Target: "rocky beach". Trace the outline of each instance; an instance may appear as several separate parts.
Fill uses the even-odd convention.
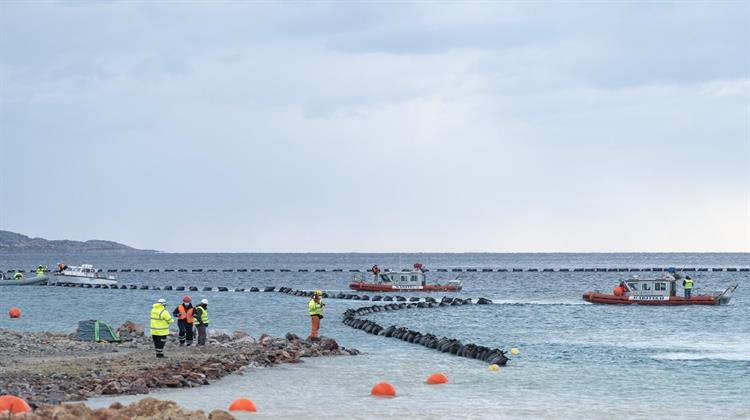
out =
[[[70,335],[59,333],[34,333],[0,329],[0,352],[3,356],[0,361],[0,395],[13,395],[23,398],[38,412],[43,409],[49,415],[51,408],[44,406],[73,401],[81,401],[93,396],[125,394],[145,394],[156,388],[175,388],[205,386],[218,379],[233,373],[241,374],[246,367],[268,367],[284,363],[300,363],[302,358],[311,357],[359,354],[357,350],[340,347],[335,340],[324,337],[315,342],[304,340],[291,333],[282,339],[264,335],[256,339],[242,332],[232,334],[217,332],[209,335],[208,346],[178,347],[176,337],[170,337],[166,349],[167,359],[155,359],[151,338],[145,334],[142,326],[128,321],[117,329],[122,342],[114,343],[73,340]]]

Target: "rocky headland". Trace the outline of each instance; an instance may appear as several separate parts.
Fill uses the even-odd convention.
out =
[[[302,358],[310,357],[359,354],[357,350],[340,347],[335,340],[324,337],[315,342],[304,340],[290,333],[284,339],[263,335],[256,339],[242,332],[210,334],[207,346],[178,347],[176,337],[170,337],[165,351],[167,358],[157,359],[154,354],[152,338],[144,334],[143,326],[127,322],[117,329],[123,342],[117,343],[77,341],[62,333],[32,333],[0,329],[0,391],[0,395],[8,394],[24,398],[33,408],[46,404],[58,404],[64,401],[81,401],[93,396],[125,394],[147,394],[151,389],[168,387],[173,388],[204,386],[231,373],[241,373],[247,367],[263,367],[286,363],[300,363]]]
[[[152,250],[143,250],[134,248],[117,242],[104,240],[89,240],[85,241],[63,240],[49,240],[42,238],[32,238],[22,234],[8,231],[0,230],[0,252],[32,252],[47,253],[54,252],[59,253],[82,252],[140,252],[157,252]]]

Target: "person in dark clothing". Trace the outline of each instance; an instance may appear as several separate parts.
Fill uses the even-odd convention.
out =
[[[198,333],[197,344],[198,346],[202,346],[206,344],[206,330],[209,324],[208,312],[207,308],[208,304],[208,300],[204,298],[201,300],[201,304],[196,307],[195,325]]]
[[[179,337],[179,346],[191,346],[193,341],[194,308],[192,305],[190,296],[184,296],[182,304],[178,305],[173,312],[173,315],[178,319]]]

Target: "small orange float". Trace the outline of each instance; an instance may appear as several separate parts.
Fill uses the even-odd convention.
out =
[[[241,411],[256,412],[256,406],[254,402],[248,399],[244,398],[240,398],[235,400],[231,403],[229,407],[229,411]]]
[[[396,390],[392,385],[388,383],[383,382],[377,384],[373,387],[371,391],[371,395],[381,397],[396,397]]]
[[[20,309],[16,307],[12,307],[9,311],[9,317],[12,318],[19,318],[21,315],[21,311]]]
[[[448,379],[444,374],[438,373],[430,375],[427,379],[425,383],[432,385],[439,384],[443,384],[448,382]]]
[[[17,414],[24,413],[32,411],[30,406],[26,402],[26,401],[18,397],[10,395],[4,395],[0,397],[0,413],[9,412],[12,414]]]

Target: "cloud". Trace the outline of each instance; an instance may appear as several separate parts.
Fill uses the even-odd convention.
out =
[[[748,214],[747,71],[747,10],[735,5],[613,5],[499,4],[311,5],[237,3],[166,5],[162,3],[4,4],[0,19],[0,121],[3,155],[30,161],[44,159],[44,171],[2,167],[2,226],[36,236],[115,239],[141,247],[186,251],[367,251],[676,250],[674,242],[647,241],[700,225],[692,241],[680,249],[746,250],[750,247]],[[36,200],[40,192],[83,196],[109,206],[70,206],[58,199],[31,210],[6,203]]]

